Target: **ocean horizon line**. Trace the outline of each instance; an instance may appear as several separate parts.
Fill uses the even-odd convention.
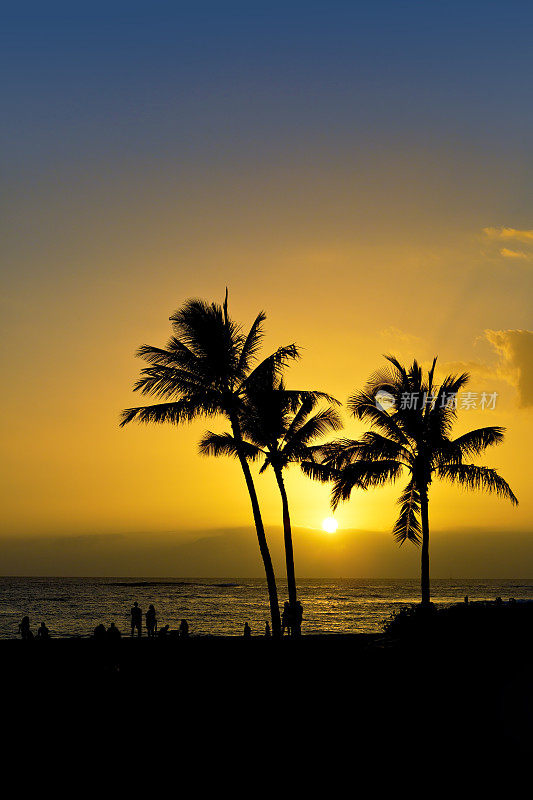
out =
[[[73,574],[21,574],[16,573],[6,574],[0,573],[0,579],[18,578],[23,579],[82,579],[91,580],[104,579],[108,580],[115,579],[128,580],[189,581],[207,580],[212,581],[233,580],[266,582],[264,576],[238,575],[164,575],[142,574],[93,574],[89,575]],[[353,576],[321,575],[319,576],[300,576],[296,581],[372,581],[377,580],[406,582],[404,581],[420,582],[419,575],[407,576]],[[507,575],[492,576],[460,575],[449,575],[445,576],[433,575],[431,581],[488,581],[492,582],[516,580],[525,581],[533,581],[533,576]],[[283,584],[283,578],[278,578],[278,583]]]

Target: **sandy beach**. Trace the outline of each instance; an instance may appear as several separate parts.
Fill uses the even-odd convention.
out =
[[[497,753],[499,757],[522,756],[532,747],[531,624],[531,607],[497,609],[496,604],[480,604],[479,609],[451,609],[424,631],[403,632],[399,635],[326,635],[274,641],[259,637],[201,637],[184,640],[123,640],[112,646],[89,640],[0,641],[3,685],[10,685],[23,703],[45,686],[46,703],[86,706],[89,717],[120,721],[133,718],[136,725],[158,726],[172,718],[196,731],[215,725],[234,733],[244,726],[259,736],[282,736],[290,719],[296,736],[311,747],[317,730],[327,731],[327,748],[339,737],[339,748],[398,747],[397,736],[408,742],[413,736],[420,750],[440,748],[443,753],[467,747],[471,752]]]

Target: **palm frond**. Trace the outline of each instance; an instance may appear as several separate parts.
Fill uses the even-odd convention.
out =
[[[412,455],[411,451],[401,444],[374,431],[368,431],[363,434],[358,444],[358,458],[365,460],[374,460],[393,459],[408,462],[412,461]]]
[[[437,357],[434,357],[431,368],[428,373],[427,391],[426,398],[426,405],[424,411],[424,415],[426,419],[431,410],[432,405],[432,401],[434,382],[434,376],[437,359]]]
[[[239,373],[243,377],[248,373],[252,363],[260,349],[262,341],[264,337],[263,324],[266,319],[266,315],[262,310],[257,316],[253,323],[241,349],[238,366]]]
[[[313,400],[313,408],[321,402],[325,402],[333,406],[341,407],[342,403],[338,399],[322,391],[308,390],[296,390],[288,389],[283,386],[284,395],[290,407],[291,413],[296,413],[299,405],[304,403],[307,400]]]
[[[223,330],[224,324],[222,307],[214,303],[210,304],[199,298],[192,298],[187,301],[169,318],[181,342],[198,357],[204,357],[206,353],[203,344],[211,338],[215,327],[219,331]]]
[[[397,369],[392,370],[388,367],[383,367],[374,371],[366,381],[364,389],[364,393],[373,397],[380,391],[385,391],[395,395],[401,387],[407,387],[407,375],[399,373]]]
[[[200,416],[207,416],[209,412],[195,404],[187,400],[182,400],[174,402],[157,404],[143,407],[125,409],[121,414],[120,428],[133,421],[145,424],[152,423],[165,423],[180,424],[184,422],[188,422]]]
[[[459,450],[463,456],[472,457],[480,454],[488,447],[500,444],[504,438],[505,428],[496,426],[486,427],[472,430],[455,439],[450,442],[451,446]]]
[[[346,438],[338,438],[323,444],[313,447],[313,459],[319,462],[341,470],[346,464],[352,463],[360,458],[360,441]]]
[[[282,449],[285,460],[299,460],[306,457],[309,445],[313,440],[321,437],[332,431],[342,428],[342,421],[339,415],[335,409],[329,407],[319,411],[313,416],[307,419],[297,430],[292,432],[292,435],[287,434],[284,438],[284,444]]]
[[[134,391],[140,391],[141,394],[170,398],[175,397],[204,389],[204,384],[194,375],[185,370],[173,367],[160,365],[148,367],[141,369],[141,376],[134,384]]]
[[[158,348],[154,346],[142,344],[135,353],[136,357],[141,358],[151,364],[169,366],[183,366],[177,363],[176,354],[167,349],[162,348]]]
[[[246,391],[258,391],[272,385],[274,377],[281,375],[283,371],[290,362],[300,357],[300,353],[298,347],[294,344],[280,347],[273,353],[267,357],[256,366],[243,381],[242,385],[242,389]]]
[[[268,468],[272,463],[271,455],[265,454],[265,458],[259,470],[259,474],[263,474]]]
[[[391,354],[384,354],[384,358],[390,363],[392,364],[396,371],[398,376],[402,383],[408,383],[408,373],[406,369],[396,357]]]
[[[410,480],[397,501],[400,508],[400,514],[393,528],[393,535],[400,546],[408,540],[418,545],[421,539],[421,528],[419,516],[420,510],[420,499],[418,491],[415,486],[413,480]]]
[[[394,460],[382,461],[358,461],[343,468],[333,479],[333,486],[331,498],[332,508],[336,509],[340,502],[348,500],[354,488],[366,489],[372,487],[380,486],[388,482],[394,482],[402,472],[404,465]]]
[[[415,390],[420,390],[423,388],[422,373],[422,369],[420,365],[415,358],[408,372],[408,377],[410,386]]]
[[[300,462],[300,467],[304,475],[314,480],[324,483],[330,482],[339,475],[339,470],[329,465],[309,460]]]
[[[287,389],[281,380],[278,390],[282,392],[283,406],[287,413],[291,413],[293,416],[286,434],[286,438],[290,438],[293,432],[299,428],[305,421],[310,412],[322,402],[328,403],[329,405],[338,407],[342,405],[338,400],[325,392],[310,390],[297,390]]]
[[[231,320],[225,318],[223,307],[216,303],[209,304],[200,299],[190,299],[169,318],[179,339],[203,364],[208,365],[214,379],[223,377],[235,373],[238,362],[238,357],[244,342],[241,327]]]
[[[241,451],[247,460],[256,460],[261,454],[261,450],[253,445],[243,440],[239,444],[230,433],[219,434],[207,431],[202,437],[199,443],[198,448],[200,454],[206,456],[214,456],[214,457],[227,456],[238,457]]]
[[[450,375],[446,377],[436,392],[432,403],[427,412],[426,428],[431,438],[438,438],[444,435],[450,435],[454,423],[457,417],[457,397],[459,392],[468,382],[470,378],[469,374],[465,372],[457,375]]]
[[[196,377],[200,377],[203,373],[202,364],[199,358],[180,340],[173,336],[167,343],[166,348],[159,348],[145,344],[139,347],[135,355],[150,364],[157,366],[163,366],[174,367],[185,370]]]
[[[362,421],[369,421],[372,426],[378,429],[381,433],[385,434],[398,443],[409,447],[409,440],[393,416],[389,414],[380,407],[376,406],[376,401],[374,397],[364,392],[360,392],[353,395],[348,399],[347,404],[348,409],[353,416]]]
[[[284,391],[284,396],[287,400],[287,405],[289,409],[294,415],[287,429],[284,433],[284,438],[289,441],[293,436],[305,422],[309,414],[317,404],[318,400],[312,396],[299,398],[291,397]]]
[[[438,476],[453,483],[457,483],[462,487],[469,490],[484,491],[488,493],[493,493],[505,499],[508,499],[514,505],[518,505],[518,500],[512,491],[508,483],[499,475],[495,469],[469,464],[445,464],[438,467],[436,471]]]

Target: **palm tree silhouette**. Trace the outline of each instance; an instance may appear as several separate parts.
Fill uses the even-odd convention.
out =
[[[228,314],[228,293],[223,304],[209,303],[199,299],[189,300],[170,317],[175,334],[163,349],[147,345],[141,346],[136,354],[150,364],[141,370],[141,376],[134,385],[134,390],[166,400],[154,405],[126,409],[122,414],[120,426],[124,426],[134,420],[143,423],[169,423],[177,425],[201,417],[223,415],[229,420],[236,447],[236,453],[242,469],[250,498],[257,536],[266,576],[269,596],[273,636],[282,634],[275,576],[255,488],[247,458],[241,430],[240,416],[247,391],[265,372],[279,374],[289,361],[299,356],[295,344],[279,348],[260,363],[256,363],[263,335],[264,312],[259,313],[246,336]]]
[[[245,438],[244,453],[249,460],[264,459],[259,473],[263,473],[270,465],[274,473],[282,500],[284,539],[289,602],[293,609],[296,605],[297,597],[291,524],[288,500],[282,471],[291,463],[301,463],[313,458],[315,447],[310,443],[329,432],[343,426],[338,414],[331,404],[339,405],[338,401],[323,392],[288,390],[274,369],[264,371],[264,378],[249,385],[240,419],[242,433]],[[200,441],[200,450],[203,454],[216,456],[227,455],[239,457],[239,443],[231,433],[218,434],[208,431]],[[321,401],[325,401],[331,405],[312,413]],[[296,635],[300,632],[294,628]]]
[[[518,501],[507,482],[494,469],[464,462],[484,452],[487,447],[502,443],[505,428],[491,426],[470,431],[454,439],[450,437],[457,414],[457,393],[470,380],[467,373],[447,376],[438,387],[434,381],[435,358],[426,379],[416,359],[408,369],[392,356],[384,356],[391,366],[377,372],[370,378],[364,390],[348,398],[348,409],[356,419],[369,422],[375,430],[366,432],[359,441],[343,439],[332,442],[320,449],[321,464],[308,463],[302,467],[311,478],[333,481],[332,507],[349,498],[354,487],[365,488],[395,481],[407,471],[409,478],[399,497],[400,513],[392,531],[400,545],[408,540],[421,545],[421,592],[423,605],[430,602],[428,493],[433,477],[442,478],[467,489],[487,491],[508,499],[516,506]]]

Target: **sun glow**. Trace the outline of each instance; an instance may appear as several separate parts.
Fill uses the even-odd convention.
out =
[[[329,517],[323,520],[322,527],[324,531],[331,534],[336,532],[338,527],[337,521],[333,517]]]

